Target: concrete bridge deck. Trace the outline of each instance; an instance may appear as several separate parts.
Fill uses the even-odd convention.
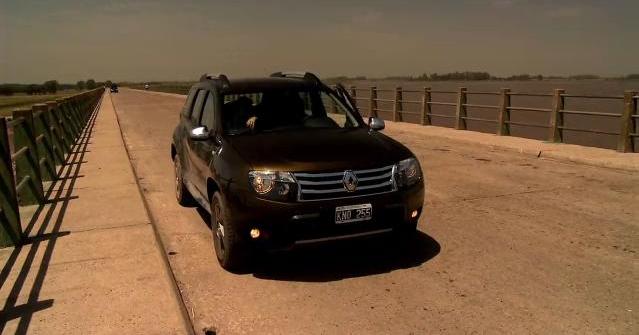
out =
[[[173,175],[169,152],[171,134],[185,97],[123,89],[105,100],[104,105],[113,102],[127,149],[153,222],[157,229],[179,289],[181,300],[169,294],[171,286],[148,223],[144,213],[121,141],[115,137],[117,126],[111,112],[101,113],[75,188],[78,198],[69,200],[67,213],[57,226],[71,234],[60,238],[51,258],[61,263],[56,268],[70,275],[80,273],[72,288],[53,275],[44,277],[43,287],[56,287],[40,295],[40,300],[55,298],[52,305],[34,313],[29,330],[55,330],[59,321],[67,329],[97,333],[112,332],[151,323],[147,333],[180,333],[189,331],[181,323],[181,311],[185,309],[196,330],[215,329],[218,334],[262,333],[300,334],[347,333],[560,333],[577,334],[600,333],[633,334],[638,331],[639,293],[639,175],[635,170],[636,154],[620,160],[614,152],[562,145],[558,153],[538,156],[533,149],[544,143],[519,139],[493,139],[469,132],[456,132],[456,138],[441,129],[389,123],[386,133],[409,146],[421,161],[427,180],[427,197],[417,239],[395,249],[380,239],[335,244],[262,257],[252,273],[237,275],[223,271],[216,262],[204,212],[178,206],[173,195]],[[113,250],[102,247],[99,236],[85,240],[79,230],[100,231],[112,220],[122,226],[114,227]],[[81,294],[106,306],[104,311],[89,309],[84,320],[65,301],[85,301],[75,297]],[[110,268],[72,269],[72,255],[109,259]],[[90,213],[90,199],[102,199],[105,207]],[[97,128],[109,134],[111,148],[102,143]],[[117,328],[98,328],[114,319],[125,322]],[[116,273],[118,290],[104,291]],[[524,141],[525,155],[507,141]],[[7,282],[3,283],[0,298],[7,299]],[[107,173],[99,172],[112,164],[118,166]],[[17,318],[5,330],[17,328]],[[64,248],[64,240],[78,236]],[[17,276],[16,264],[8,277]],[[128,235],[126,229],[141,230]],[[7,254],[1,254],[6,267]]]
[[[105,95],[97,113],[88,125],[60,172],[61,179],[53,183],[47,193],[47,201],[44,205],[21,208],[23,230],[29,237],[22,247],[0,249],[0,305],[0,334],[187,334],[190,326],[182,312],[181,303],[144,206],[124,146],[111,100]]]
[[[225,272],[216,263],[206,217],[194,209],[178,207],[173,194],[173,175],[169,153],[170,138],[185,96],[123,90],[112,97],[135,169],[170,256],[171,265],[197,329],[214,326],[222,333],[473,333],[634,333],[638,330],[639,270],[639,173],[590,166],[529,155],[479,144],[430,135],[418,126],[390,124],[386,133],[408,145],[420,157],[427,179],[427,195],[425,214],[419,224],[422,234],[402,250],[394,250],[380,241],[345,244],[265,257],[252,274],[236,275]],[[596,156],[600,149],[579,148]]]

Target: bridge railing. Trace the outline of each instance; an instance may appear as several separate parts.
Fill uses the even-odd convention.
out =
[[[425,87],[421,90],[406,90],[400,87],[382,89],[374,86],[367,88],[359,88],[351,85],[350,92],[360,106],[364,101],[367,108],[361,111],[371,116],[378,116],[379,112],[390,113],[392,121],[402,122],[405,115],[412,115],[418,117],[418,123],[429,126],[433,117],[452,119],[454,123],[454,129],[467,130],[467,121],[478,121],[495,124],[494,133],[501,136],[511,135],[511,125],[545,128],[548,130],[547,141],[558,143],[565,142],[564,131],[574,131],[617,136],[617,150],[621,152],[639,152],[639,147],[635,145],[635,138],[639,138],[637,107],[639,96],[638,91],[625,91],[624,96],[586,95],[576,95],[568,94],[562,89],[557,89],[551,94],[536,94],[511,92],[509,88],[504,88],[497,92],[469,91],[463,86],[456,91],[433,90],[429,87]],[[599,112],[584,110],[574,110],[566,109],[565,98],[575,98],[589,100],[611,100],[623,102],[623,109],[616,113]],[[564,120],[564,115],[582,115],[600,118],[617,119],[619,132],[586,127],[569,127]],[[552,99],[551,108],[545,108],[511,105],[511,97],[544,97]],[[530,112],[549,114],[548,123],[535,123],[511,120],[511,112]],[[497,110],[497,117],[493,119],[468,116],[467,108]],[[470,95],[494,96],[497,100],[495,105],[475,104],[467,103]],[[446,106],[454,109],[454,114],[432,113],[433,106]],[[433,94],[455,97],[454,102],[448,101],[432,101]],[[421,99],[403,99],[406,92]],[[416,105],[419,111],[409,110],[408,105]],[[379,104],[392,105],[392,108],[380,108]],[[380,94],[393,97],[391,98],[379,98]]]
[[[24,237],[20,220],[19,206],[44,204],[45,198],[44,182],[56,180],[59,174],[58,167],[63,165],[92,113],[96,109],[105,89],[100,88],[42,104],[35,104],[31,108],[14,110],[11,118],[0,117],[0,247],[20,244]]]

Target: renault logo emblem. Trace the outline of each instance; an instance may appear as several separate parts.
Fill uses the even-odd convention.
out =
[[[343,184],[346,191],[351,192],[355,191],[357,189],[358,181],[357,177],[352,171],[348,170],[344,172],[343,180]]]

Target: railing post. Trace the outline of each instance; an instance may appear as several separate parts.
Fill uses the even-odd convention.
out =
[[[467,113],[465,104],[467,103],[467,89],[464,87],[460,87],[457,97],[456,110],[456,118],[455,129],[462,130],[467,129],[466,124],[466,119]]]
[[[350,93],[351,97],[356,100],[357,94],[356,86],[350,86]]]
[[[497,135],[502,136],[506,136],[510,135],[510,123],[509,125],[510,117],[510,110],[509,108],[511,104],[510,92],[510,88],[502,88],[501,91],[499,105],[498,126],[497,131]]]
[[[0,118],[0,247],[5,247],[19,244],[21,240],[22,232],[15,185],[15,180],[11,155],[11,150],[9,145],[8,124],[5,118]]]
[[[422,100],[421,113],[421,125],[430,125],[431,123],[431,116],[430,118],[431,110],[431,106],[430,104],[431,100],[431,96],[430,87],[424,87],[423,92]]]
[[[376,117],[378,116],[377,111],[378,107],[377,106],[377,88],[373,85],[370,89],[369,113],[369,117]]]
[[[57,127],[62,135],[64,143],[64,153],[70,153],[72,149],[75,142],[74,141],[73,129],[72,128],[69,121],[66,116],[64,103],[57,102],[57,107],[54,113],[58,123]]]
[[[58,148],[58,152],[60,160],[61,164],[64,160],[65,153],[69,152],[72,144],[68,138],[68,132],[63,128],[60,113],[60,109],[57,102],[51,101],[46,103],[50,110],[49,115],[51,122],[52,132],[56,140],[56,144]]]
[[[401,112],[403,111],[403,102],[402,104],[403,97],[402,88],[400,87],[396,87],[395,92],[394,102],[393,113],[393,121],[397,122],[398,121],[402,121],[402,116]]]
[[[34,116],[34,126],[36,142],[39,152],[39,156],[43,157],[44,161],[44,166],[41,166],[41,172],[42,180],[51,181],[56,178],[55,163],[53,147],[47,120],[48,108],[46,104],[36,104],[33,106]]]
[[[563,125],[563,121],[564,99],[563,95],[566,91],[562,89],[554,89],[553,100],[550,120],[549,139],[548,137],[549,142],[558,143],[563,141],[563,134],[562,129]]]
[[[64,127],[69,131],[70,137],[70,142],[72,146],[80,132],[79,127],[75,122],[72,116],[72,107],[70,99],[66,98],[61,99],[57,99],[58,104],[62,119]]]
[[[50,141],[51,150],[53,154],[53,160],[54,167],[57,165],[61,165],[64,161],[64,155],[59,135],[57,133],[57,128],[55,128],[55,123],[53,115],[53,111],[58,103],[52,102],[45,103],[47,112],[44,115],[43,122],[46,128],[45,130],[49,137]]]
[[[621,118],[621,129],[617,147],[617,151],[622,152],[635,152],[633,134],[636,130],[636,120],[633,116],[637,116],[637,100],[635,97],[639,93],[636,91],[624,91],[624,109]]]
[[[75,124],[76,124],[78,132],[78,136],[82,133],[83,124],[81,115],[81,111],[84,107],[85,103],[81,100],[78,98],[71,98],[69,99],[70,103],[70,115]]]
[[[16,180],[20,181],[27,176],[30,178],[29,182],[31,192],[22,192],[19,197],[19,203],[22,205],[29,205],[42,203],[44,199],[44,195],[40,169],[40,161],[35,134],[32,110],[16,110],[12,112],[14,120],[21,118],[24,120],[18,126],[14,127],[14,148],[16,148],[16,152],[23,147],[27,147],[28,151],[20,157],[16,157],[15,161],[16,167]]]

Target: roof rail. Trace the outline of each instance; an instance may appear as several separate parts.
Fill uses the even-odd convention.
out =
[[[209,80],[218,80],[222,82],[223,86],[228,87],[231,85],[227,76],[223,74],[211,74],[205,73],[200,77],[200,81]]]
[[[312,81],[318,84],[321,84],[321,80],[314,74],[310,72],[300,71],[285,71],[281,72],[276,72],[270,75],[270,77],[294,78],[299,78],[307,80]]]

